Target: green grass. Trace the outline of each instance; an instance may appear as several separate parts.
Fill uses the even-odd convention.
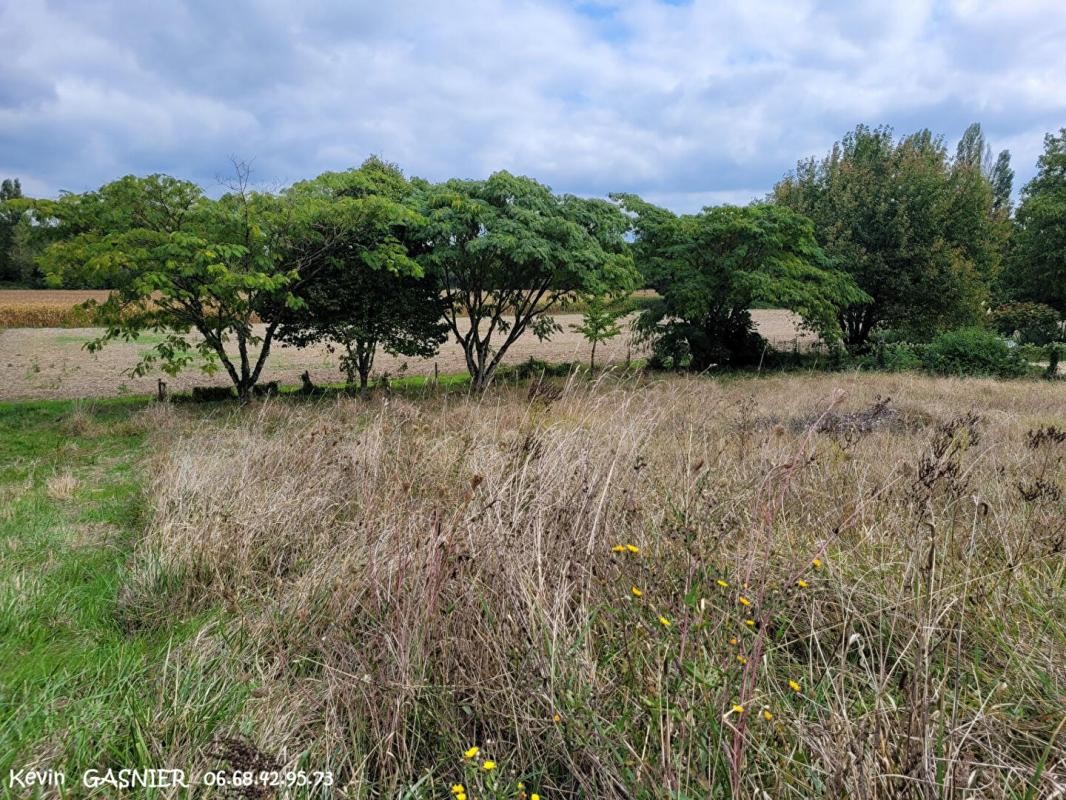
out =
[[[200,619],[147,634],[123,629],[116,602],[123,567],[143,520],[140,463],[147,428],[136,419],[146,403],[143,399],[119,399],[86,405],[73,402],[0,403],[0,584],[0,772],[6,792],[8,770],[39,765],[66,770],[68,790],[88,768],[163,766],[166,752],[186,738],[207,736],[237,708],[244,690],[212,681],[202,668],[178,667],[179,661],[167,655],[204,622]],[[181,715],[162,714],[162,704],[182,703]]]

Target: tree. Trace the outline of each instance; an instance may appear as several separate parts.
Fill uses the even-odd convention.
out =
[[[475,391],[485,390],[509,348],[528,330],[543,340],[560,328],[550,314],[561,303],[582,294],[596,296],[632,289],[637,277],[625,240],[628,222],[618,207],[606,201],[553,194],[548,187],[528,178],[497,172],[484,181],[454,180],[421,189],[420,205],[427,222],[423,232],[424,248],[421,259],[442,284],[445,300],[445,320],[462,349]]]
[[[242,400],[250,397],[270,352],[281,309],[299,304],[292,291],[299,277],[299,265],[289,261],[283,235],[297,220],[292,205],[249,189],[247,167],[238,165],[237,178],[230,191],[217,201],[208,200],[197,185],[164,175],[128,176],[87,194],[65,194],[56,201],[37,201],[37,217],[46,219],[58,238],[41,255],[41,265],[50,285],[100,285],[113,289],[108,299],[94,309],[106,332],[89,345],[94,350],[117,338],[132,340],[147,329],[165,334],[133,370],[142,375],[157,361],[172,375],[200,357],[207,372],[222,364]],[[236,355],[225,348],[231,340],[236,344]],[[254,328],[258,319],[265,324],[262,334]],[[192,330],[199,334],[198,340],[187,336]]]
[[[1044,138],[1044,151],[1037,161],[1037,174],[1022,190],[1021,201],[1016,214],[1016,229],[1011,263],[1006,282],[1017,299],[1044,303],[1066,315],[1066,128],[1062,128],[1057,135],[1049,133]]]
[[[433,277],[423,275],[421,267],[408,255],[408,247],[416,244],[414,233],[422,218],[402,203],[410,196],[411,187],[397,167],[371,157],[359,168],[340,173],[330,172],[292,187],[292,195],[325,201],[317,225],[337,224],[337,234],[331,237],[327,248],[315,237],[296,246],[311,246],[305,260],[321,262],[321,267],[311,272],[294,290],[302,303],[286,315],[278,338],[302,347],[322,340],[343,349],[341,364],[350,387],[358,380],[365,390],[379,345],[392,354],[431,358],[447,336],[441,287]],[[340,223],[329,221],[342,211]]]
[[[761,340],[755,332],[749,309],[759,301],[794,310],[808,326],[830,342],[839,340],[838,312],[843,307],[868,300],[848,275],[833,268],[816,241],[811,221],[787,208],[765,204],[706,208],[698,214],[677,216],[628,194],[617,198],[634,217],[636,259],[646,279],[661,298],[638,317],[637,329],[652,345],[656,364],[682,366],[701,371],[715,365],[741,366],[758,358]]]
[[[0,184],[0,282],[16,282],[21,278],[21,273],[15,253],[17,227],[23,216],[23,209],[16,204],[7,202],[23,198],[19,178],[5,179]]]
[[[929,336],[938,329],[976,322],[982,313],[982,304],[999,270],[1007,231],[1006,220],[993,215],[993,190],[975,162],[984,146],[978,127],[959,146],[957,164],[950,163],[942,141],[924,130],[896,141],[890,128],[856,127],[821,160],[804,160],[774,188],[773,201],[812,218],[818,242],[832,261],[848,272],[870,299],[843,308],[839,318],[849,347],[862,349],[878,324],[902,328],[913,336]]]
[[[621,328],[618,323],[619,318],[625,313],[625,308],[620,305],[617,299],[592,296],[585,299],[585,308],[580,325],[571,325],[571,329],[583,335],[592,345],[590,357],[590,371],[595,370],[595,357],[597,345],[618,336],[621,332]]]
[[[998,213],[1009,214],[1011,207],[1011,196],[1013,189],[1014,170],[1012,169],[1010,161],[1011,157],[1009,150],[1003,150],[999,154],[989,176],[989,180],[992,186],[993,194],[993,210]]]

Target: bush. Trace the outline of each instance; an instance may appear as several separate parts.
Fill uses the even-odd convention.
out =
[[[572,371],[581,367],[571,362],[564,362],[553,364],[535,358],[531,356],[528,360],[515,365],[503,365],[497,371],[497,380],[513,380],[518,381],[542,377],[565,377]]]
[[[946,375],[976,375],[1006,378],[1025,376],[1029,371],[1029,364],[1016,352],[1012,351],[1005,340],[994,332],[981,328],[963,328],[938,334],[921,352],[921,361],[926,370],[935,374]]]
[[[916,371],[923,368],[923,354],[926,346],[910,342],[899,342],[877,342],[871,353],[862,360],[863,365],[885,371],[896,372]]]
[[[993,328],[1004,336],[1016,338],[1019,343],[1028,344],[1045,345],[1062,337],[1062,325],[1059,314],[1054,308],[1040,303],[1019,302],[999,306],[992,313],[990,319]]]
[[[197,386],[192,388],[192,397],[195,402],[214,402],[233,399],[236,397],[232,386]]]

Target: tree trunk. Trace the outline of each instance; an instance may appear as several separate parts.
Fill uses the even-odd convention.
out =
[[[592,348],[590,358],[590,373],[594,372],[595,366],[595,357],[597,342],[594,340],[592,343]]]

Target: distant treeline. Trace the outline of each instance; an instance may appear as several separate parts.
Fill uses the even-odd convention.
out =
[[[367,382],[377,350],[428,357],[451,335],[462,346],[475,390],[487,387],[509,347],[522,335],[549,336],[559,328],[551,314],[569,306],[584,312],[583,334],[595,344],[619,333],[619,317],[634,310],[633,290],[655,290],[642,299],[633,330],[650,348],[653,366],[694,369],[752,364],[764,350],[748,311],[759,304],[791,309],[829,346],[865,353],[877,336],[923,342],[943,331],[988,324],[1055,339],[1066,304],[1066,129],[1047,135],[1035,178],[1024,187],[1017,210],[1011,204],[1013,175],[1007,150],[993,158],[979,124],[969,127],[952,155],[942,139],[925,130],[898,139],[889,128],[856,127],[823,158],[802,160],[762,202],[678,215],[626,193],[596,200],[555,193],[533,179],[499,172],[484,180],[451,180],[436,184],[405,176],[398,167],[372,156],[358,168],[324,174],[275,193],[253,189],[247,165],[236,163],[230,191],[213,201],[196,184],[165,175],[128,176],[84,194],[64,194],[56,200],[24,198],[17,180],[4,180],[0,195],[0,283],[114,290],[92,313],[105,331],[92,347],[150,329],[165,334],[138,369],[157,363],[172,372],[197,361],[209,369],[225,368],[241,398],[251,396],[276,339],[300,345],[323,341],[340,348],[349,382]]]

